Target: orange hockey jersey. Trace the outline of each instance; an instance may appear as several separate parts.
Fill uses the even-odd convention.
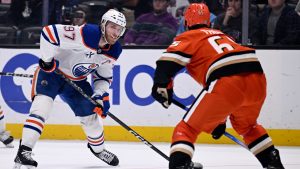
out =
[[[182,65],[186,67],[192,77],[199,83],[205,87],[214,80],[223,76],[228,76],[233,74],[237,74],[245,72],[263,72],[260,64],[255,54],[255,50],[254,49],[242,46],[236,43],[232,40],[225,34],[218,30],[207,28],[199,28],[201,29],[191,30],[187,31],[177,36],[174,41],[167,49],[167,51],[162,54],[161,60],[166,60],[173,61]]]

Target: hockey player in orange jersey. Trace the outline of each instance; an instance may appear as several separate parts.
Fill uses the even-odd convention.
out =
[[[167,49],[156,63],[157,64],[152,91],[152,96],[166,108],[168,108],[172,102],[173,90],[172,80],[176,73],[185,67],[189,73],[200,85],[204,86],[204,90],[200,93],[188,111],[174,129],[171,146],[169,168],[172,169],[187,169],[198,168],[190,166],[194,151],[194,144],[198,135],[203,132],[212,134],[213,138],[218,139],[224,134],[226,127],[226,119],[229,117],[232,126],[237,133],[242,136],[249,149],[259,161],[264,168],[271,169],[284,169],[280,159],[279,152],[274,146],[271,139],[263,126],[257,123],[257,119],[266,96],[266,78],[260,63],[258,60],[254,49],[242,46],[236,43],[221,31],[209,28],[210,22],[210,13],[207,6],[202,3],[192,3],[187,9],[185,13],[185,21],[188,31],[177,36],[174,41]]]

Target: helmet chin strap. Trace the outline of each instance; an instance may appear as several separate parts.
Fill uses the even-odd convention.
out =
[[[101,24],[101,28],[102,36],[105,42],[105,44],[109,44],[106,38],[106,34],[105,31],[106,33],[105,28],[106,22]]]
[[[106,44],[110,44],[109,43],[107,40],[105,32],[103,38]]]

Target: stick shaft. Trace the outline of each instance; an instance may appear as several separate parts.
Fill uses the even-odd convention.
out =
[[[169,161],[169,157],[161,151],[148,141],[131,128],[115,116],[110,112],[108,112],[108,116],[110,117],[118,123],[124,128],[132,134],[142,142],[156,152],[164,158]],[[80,87],[68,78],[58,70],[54,71],[63,78],[67,83],[73,87],[82,95],[92,103],[97,106],[101,106],[99,103],[92,99],[91,96],[87,95]]]
[[[10,72],[0,72],[0,75],[3,76],[11,76],[20,77],[33,78],[33,75],[29,74],[14,73]]]

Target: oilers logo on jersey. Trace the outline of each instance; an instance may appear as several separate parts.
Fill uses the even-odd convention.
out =
[[[86,76],[96,70],[99,66],[98,64],[92,63],[79,63],[75,65],[72,70],[73,75],[76,77]]]

